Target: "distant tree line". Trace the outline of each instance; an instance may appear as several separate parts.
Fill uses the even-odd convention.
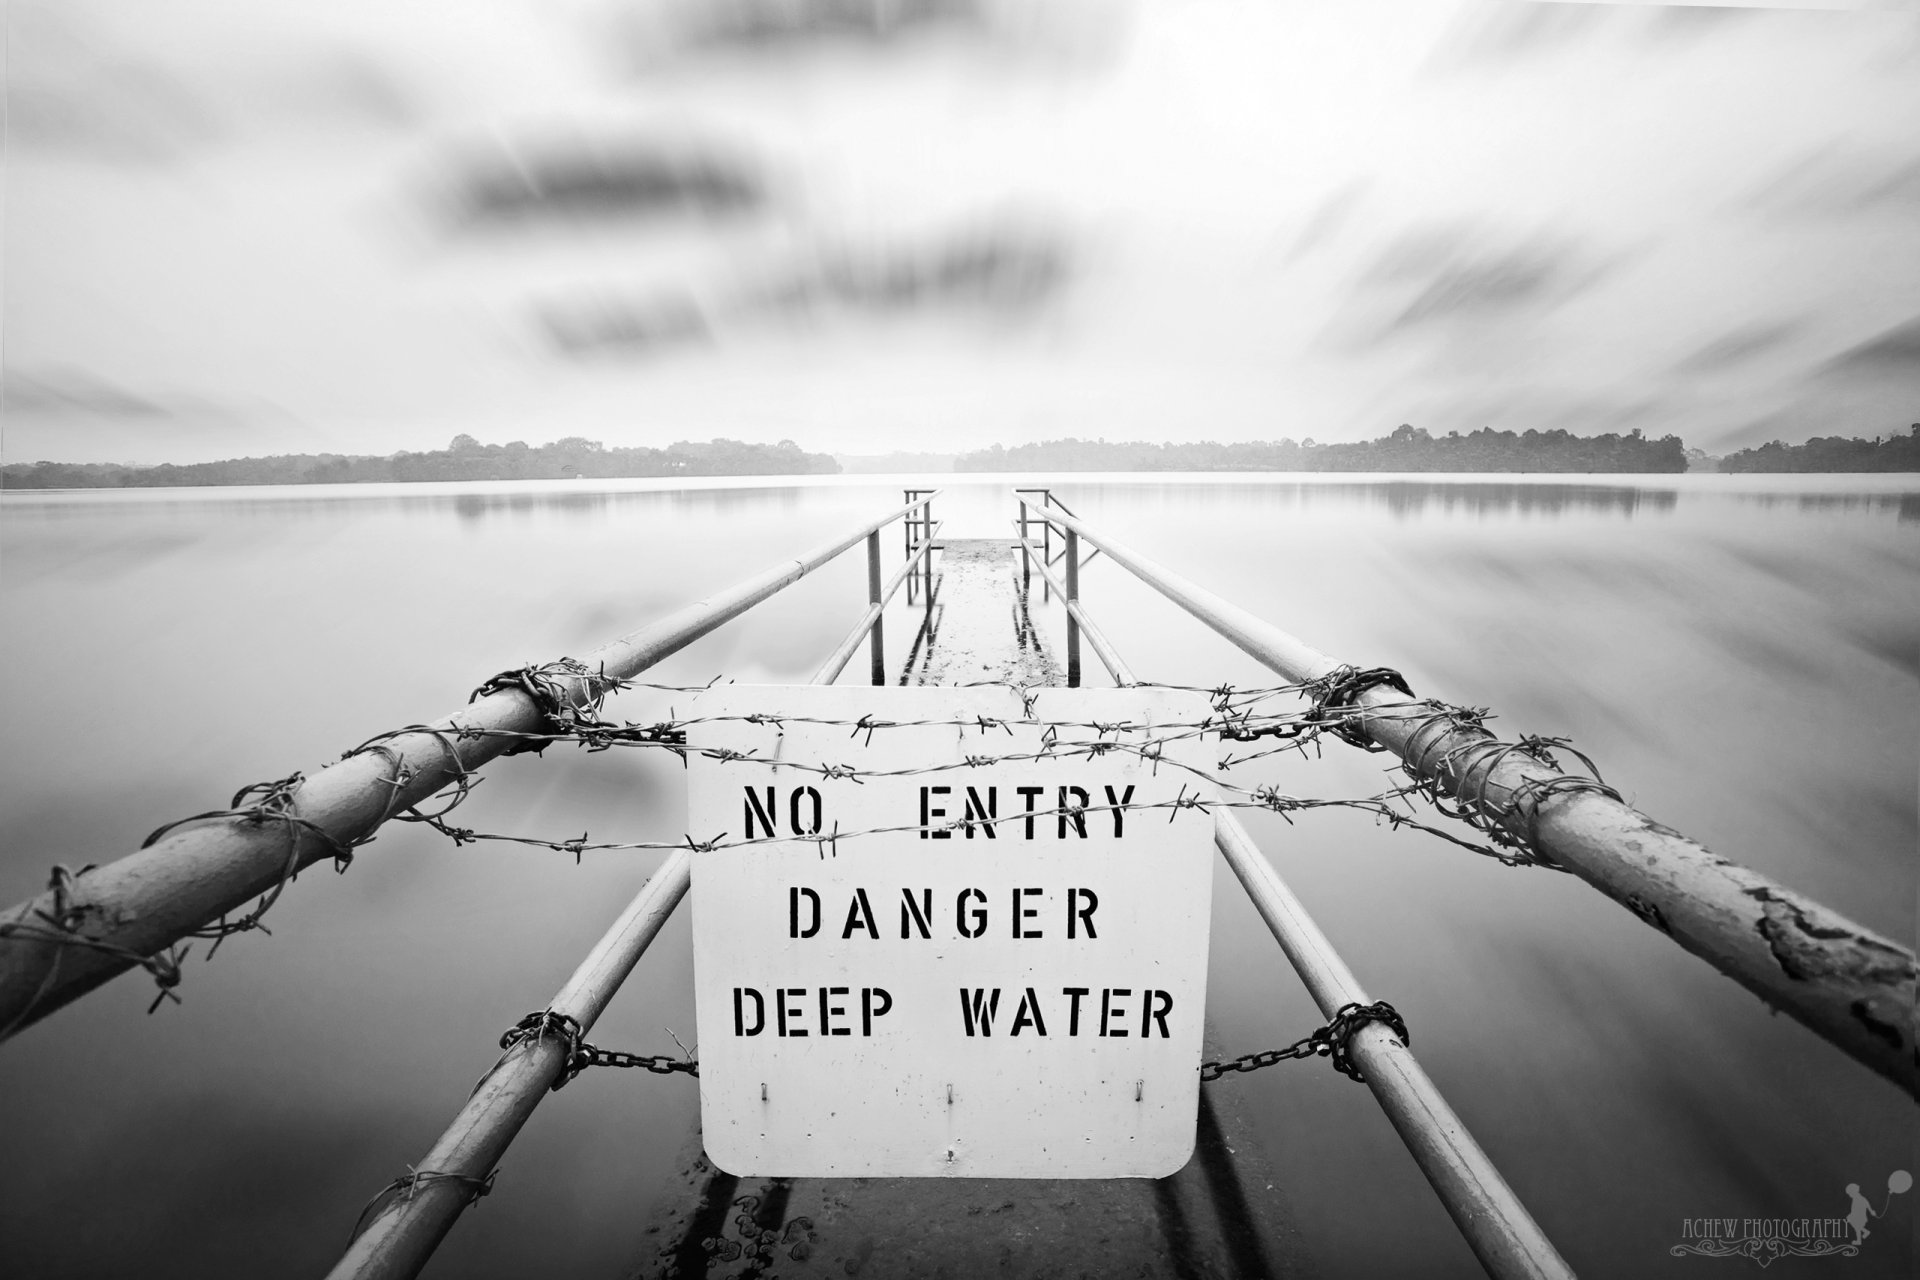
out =
[[[1563,430],[1512,432],[1485,428],[1463,435],[1455,431],[1441,438],[1404,423],[1385,438],[1359,442],[1317,444],[1310,438],[1304,441],[1163,443],[1089,441],[1072,438],[1006,448],[999,445],[959,456],[956,471],[1297,471],[1466,473],[1483,472],[1636,473],[1683,472],[1689,467],[1684,443],[1674,435],[1651,441],[1636,430],[1628,435],[1575,436]]]
[[[535,447],[516,440],[504,445],[485,445],[462,433],[444,450],[375,456],[327,454],[254,457],[195,464],[134,467],[112,464],[69,464],[46,462],[9,465],[0,470],[0,485],[11,489],[322,484],[340,483],[737,475],[833,474],[842,469],[830,455],[806,453],[788,439],[771,446],[718,438],[705,443],[677,442],[665,448],[613,448],[577,436]]]
[[[1920,472],[1920,423],[1915,423],[1906,437],[1891,436],[1883,440],[1831,437],[1816,437],[1796,447],[1776,441],[1727,455],[1718,463],[1721,472],[1779,473],[1790,472]]]

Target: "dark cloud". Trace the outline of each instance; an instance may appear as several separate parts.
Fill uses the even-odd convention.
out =
[[[487,154],[469,154],[453,161],[452,204],[457,220],[469,226],[504,228],[556,223],[731,219],[760,212],[770,200],[760,168],[744,157],[705,144],[671,144],[637,140],[607,143],[555,142],[501,147]]]
[[[541,310],[538,323],[559,353],[577,358],[615,350],[626,355],[643,355],[707,341],[711,335],[706,313],[694,298],[683,292],[665,291],[636,299],[599,297],[546,306]]]
[[[895,321],[915,316],[955,315],[1013,320],[1038,308],[1064,288],[1071,275],[1071,256],[1063,236],[1026,225],[988,225],[912,243],[844,245],[817,254],[805,262],[772,268],[761,281],[722,301],[703,304],[684,289],[662,288],[635,296],[578,298],[540,308],[538,323],[560,353],[575,358],[601,354],[648,355],[713,340],[719,333],[768,320],[819,320],[860,316]]]
[[[989,19],[978,0],[890,0],[885,4],[866,0],[701,0],[668,6],[663,16],[684,42],[693,47],[777,51],[791,46],[829,43],[886,46],[930,36],[983,31]]]
[[[1754,324],[1734,329],[1706,343],[1674,365],[1674,371],[1684,373],[1703,373],[1716,372],[1743,364],[1761,355],[1773,352],[1801,330],[1799,322],[1779,322],[1768,324]]]
[[[1910,424],[1920,419],[1920,316],[1916,316],[1845,349],[1812,368],[1764,414],[1733,427],[1710,443],[1718,451],[1757,446],[1772,440],[1799,442],[1813,437],[1874,438],[1889,434],[1905,434]]]
[[[1026,228],[999,226],[969,231],[917,245],[876,245],[842,248],[825,255],[818,264],[799,273],[768,295],[775,307],[802,309],[829,303],[875,312],[904,312],[922,309],[976,308],[1005,313],[1025,310],[1048,299],[1066,282],[1070,258],[1059,236]]]
[[[1910,382],[1920,392],[1920,315],[1833,357],[1822,366],[1822,373],[1839,377],[1872,376]],[[1920,399],[1912,407],[1920,414]]]
[[[1407,299],[1387,328],[1404,331],[1448,321],[1494,319],[1529,313],[1562,300],[1590,285],[1603,271],[1602,264],[1566,239],[1543,234],[1508,241],[1487,230],[1452,224],[1415,229],[1386,248],[1363,278],[1363,285],[1375,292]]]
[[[623,74],[649,76],[680,61],[706,66],[719,59],[759,67],[845,55],[871,60],[914,57],[928,50],[961,50],[999,62],[1033,60],[1058,67],[1107,64],[1123,47],[1133,5],[1114,0],[668,0],[622,0],[589,26],[597,54],[611,56]]]

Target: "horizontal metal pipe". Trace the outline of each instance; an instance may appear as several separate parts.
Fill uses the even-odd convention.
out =
[[[1068,598],[1064,584],[1043,564],[1036,568],[1049,587],[1064,601],[1068,613],[1077,623],[1084,637],[1118,686],[1131,686],[1137,683],[1131,671],[1102,631],[1090,619],[1078,600]],[[1038,557],[1039,549],[1028,538],[1018,538],[1015,542],[1033,557]]]
[[[1445,1100],[1407,1046],[1382,1022],[1367,1022],[1348,1039],[1349,1051],[1375,1097],[1486,1271],[1498,1280],[1573,1276],[1573,1272]],[[1216,843],[1326,1018],[1332,1019],[1345,1004],[1370,1004],[1369,997],[1300,902],[1260,852],[1235,814],[1216,813]]]
[[[878,593],[878,599],[871,604],[860,620],[829,656],[812,678],[811,683],[821,685],[832,684],[858,649],[862,640],[880,620],[886,606],[922,558],[931,554],[934,539],[945,521],[935,524],[928,535]]]
[[[472,1189],[490,1177],[504,1152],[565,1067],[566,1043],[555,1035],[519,1040],[483,1078],[449,1127],[415,1169],[430,1174],[382,1204],[330,1273],[337,1280],[390,1280],[417,1275],[472,1198]],[[691,854],[682,850],[668,857],[547,1007],[578,1022],[585,1036],[685,894],[690,882]]]
[[[1354,697],[1360,713],[1351,723],[1372,740],[1400,757],[1411,774],[1456,797],[1470,797],[1545,857],[1577,875],[1692,952],[1911,1094],[1916,1084],[1914,953],[1756,872],[1735,864],[1617,800],[1593,791],[1544,792],[1539,789],[1559,775],[1518,751],[1501,751],[1493,735],[1395,691],[1375,688]],[[1343,668],[1335,659],[1068,516],[1054,511],[1049,518],[1071,527],[1153,588],[1291,682],[1305,683]],[[1520,815],[1517,798],[1541,796],[1531,808],[1531,825]]]
[[[0,1040],[135,965],[131,957],[161,954],[183,937],[275,890],[287,876],[371,836],[391,815],[418,804],[516,743],[500,733],[538,734],[546,721],[530,695],[511,687],[487,694],[433,724],[384,740],[381,750],[354,754],[302,780],[292,791],[292,806],[301,823],[232,817],[185,824],[148,847],[82,873],[0,915]],[[933,498],[929,495],[591,652],[581,661],[593,675],[563,680],[566,696],[576,706],[588,705],[620,679],[628,679],[754,606]],[[57,941],[61,921],[87,944]]]

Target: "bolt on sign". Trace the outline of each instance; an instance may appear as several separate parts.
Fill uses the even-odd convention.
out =
[[[720,687],[701,693],[689,713],[689,828],[698,842],[724,834],[728,846],[695,854],[692,908],[703,1134],[708,1157],[726,1171],[753,1176],[1158,1177],[1186,1164],[1194,1145],[1211,901],[1213,817],[1191,803],[1210,795],[1196,770],[1212,765],[1205,695],[1163,689],[1027,690],[1007,688]]]

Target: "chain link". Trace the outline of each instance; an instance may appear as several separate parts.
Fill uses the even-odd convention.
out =
[[[540,1040],[552,1036],[561,1042],[564,1052],[563,1069],[551,1086],[551,1091],[558,1091],[588,1067],[599,1066],[642,1069],[664,1075],[681,1072],[698,1077],[698,1061],[674,1059],[667,1055],[645,1055],[601,1048],[583,1041],[584,1031],[578,1019],[549,1009],[528,1014],[500,1037],[500,1046],[505,1052],[526,1039]]]
[[[680,1072],[698,1077],[699,1070],[697,1061],[675,1059],[667,1055],[644,1055],[600,1048],[589,1044],[582,1044],[569,1066],[574,1074],[588,1066],[598,1066],[641,1069],[657,1074],[665,1075]]]
[[[1204,1062],[1200,1068],[1201,1082],[1211,1082],[1229,1073],[1255,1071],[1285,1061],[1320,1056],[1330,1057],[1336,1070],[1358,1083],[1366,1080],[1351,1058],[1348,1045],[1351,1037],[1363,1024],[1376,1021],[1387,1025],[1404,1044],[1410,1044],[1411,1037],[1400,1014],[1385,1000],[1370,1004],[1347,1003],[1339,1009],[1331,1022],[1286,1048],[1252,1052],[1230,1060]]]

